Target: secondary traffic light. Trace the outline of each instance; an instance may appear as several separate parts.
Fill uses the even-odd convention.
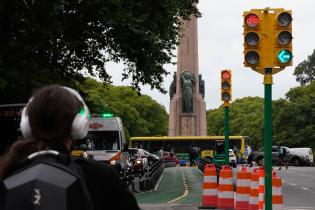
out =
[[[288,66],[292,66],[292,16],[292,12],[287,10],[280,9],[275,11],[274,20],[275,25],[274,29],[274,33],[276,37],[274,44],[274,50],[275,66],[283,67]]]
[[[244,65],[247,67],[254,67],[259,65],[261,54],[260,35],[262,33],[261,18],[261,14],[258,12],[250,11],[252,12],[245,12],[244,15],[244,26],[243,24],[244,30]]]
[[[231,77],[232,75],[230,70],[222,70],[221,73],[221,100],[225,102],[227,102],[231,101],[232,97],[232,90]]]

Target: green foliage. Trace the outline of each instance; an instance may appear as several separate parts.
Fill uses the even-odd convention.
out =
[[[127,138],[131,136],[147,136],[166,135],[168,128],[168,115],[164,107],[155,101],[150,97],[146,95],[139,95],[137,91],[130,87],[105,85],[90,78],[89,78],[82,82],[76,84],[76,88],[81,92],[92,113],[97,114],[101,114],[106,112],[110,112],[122,119]]]
[[[0,88],[0,95],[3,100],[10,101],[24,101],[31,91],[41,86],[53,83],[72,85],[77,80],[82,78],[80,71],[84,70],[94,76],[98,76],[102,81],[109,82],[110,78],[105,69],[106,61],[124,62],[127,66],[123,74],[124,78],[131,77],[133,86],[139,89],[139,84],[148,84],[161,91],[165,92],[161,84],[167,72],[163,67],[164,64],[170,63],[173,56],[173,51],[178,43],[178,37],[180,26],[179,16],[188,17],[192,14],[199,16],[200,14],[194,4],[198,0],[138,0],[134,1],[128,0],[119,1],[115,0],[52,0],[46,1],[34,0],[5,0],[0,2]]]
[[[286,95],[287,99],[280,99],[273,102],[273,132],[273,145],[283,145],[291,147],[310,147],[315,149],[315,81],[308,85],[294,88],[289,91]],[[263,117],[263,99],[258,97],[248,97],[235,100],[230,106],[230,135],[242,135],[249,136],[253,147],[257,149],[263,146],[263,126],[264,122]],[[218,109],[210,110],[207,113],[208,131],[208,135],[224,135],[224,107],[220,106]]]
[[[244,135],[250,137],[251,145],[257,148],[262,146],[263,142],[263,99],[258,97],[247,97],[235,100],[230,106],[230,135]],[[208,135],[224,135],[224,108],[222,105],[220,108],[213,110],[208,111],[207,113],[208,131]]]
[[[305,60],[302,62],[296,67],[293,75],[297,76],[296,77],[296,81],[300,83],[301,85],[305,85],[308,84],[315,79],[315,49],[312,54],[313,55],[308,56],[307,60]]]
[[[292,89],[286,94],[288,100],[279,107],[280,110],[277,112],[278,118],[274,125],[278,132],[277,132],[275,136],[275,140],[281,143],[286,144],[292,146],[297,146],[310,147],[315,148],[315,82],[311,82],[308,86],[297,87]]]

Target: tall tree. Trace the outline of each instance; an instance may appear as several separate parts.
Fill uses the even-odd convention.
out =
[[[275,140],[285,145],[299,147],[310,147],[315,148],[315,82],[311,82],[308,86],[298,87],[292,89],[286,94],[287,98],[287,102],[279,106],[279,111],[277,112],[278,118],[274,125],[276,130],[275,135]]]
[[[296,76],[296,81],[300,83],[301,85],[305,85],[308,84],[315,79],[315,49],[312,54],[313,55],[308,56],[308,58],[302,62],[296,67],[294,73],[292,74]]]
[[[131,77],[133,86],[139,89],[139,84],[149,84],[152,88],[156,88],[165,93],[165,89],[160,85],[165,75],[169,73],[162,66],[171,61],[175,47],[178,42],[178,37],[180,26],[179,16],[188,17],[192,14],[199,16],[200,14],[194,4],[199,0],[138,0],[134,1],[128,0],[52,0],[48,1],[38,0],[1,0],[0,6],[0,98],[12,101],[25,99],[30,90],[49,83],[73,84],[74,80],[83,78],[79,71],[83,70],[92,75],[97,75],[102,81],[110,82],[110,75],[106,73],[105,65],[107,61],[124,62],[127,67],[123,74],[123,78]]]
[[[126,136],[147,136],[166,135],[168,127],[167,125],[168,121],[168,115],[164,107],[147,95],[140,95],[137,91],[130,87],[122,86],[103,85],[103,84],[93,79],[88,78],[83,82],[77,82],[76,87],[81,93],[92,113],[99,114],[107,112],[111,112],[114,116],[118,116],[122,119],[125,130]]]
[[[263,145],[263,99],[258,97],[246,97],[244,98],[235,100],[230,106],[230,135],[236,135],[249,136],[253,147],[258,148]],[[220,108],[207,111],[207,117],[208,135],[224,135],[224,108],[222,105]]]

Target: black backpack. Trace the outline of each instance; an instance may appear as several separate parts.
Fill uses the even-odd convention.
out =
[[[76,163],[75,159],[68,158],[68,164],[63,164],[64,156],[58,152],[53,150],[46,150],[31,154],[28,158],[28,163],[23,167],[0,182],[0,210],[92,210],[93,208],[91,199],[85,183],[84,177],[80,170],[80,168]]]

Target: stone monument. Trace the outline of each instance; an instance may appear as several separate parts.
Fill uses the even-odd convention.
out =
[[[182,20],[182,26],[180,42],[178,49],[177,62],[177,71],[174,73],[172,82],[169,89],[170,99],[169,126],[169,136],[200,136],[207,135],[206,116],[206,108],[204,100],[205,84],[201,74],[199,74],[198,59],[198,48],[197,25],[197,18],[193,16],[188,20]]]

